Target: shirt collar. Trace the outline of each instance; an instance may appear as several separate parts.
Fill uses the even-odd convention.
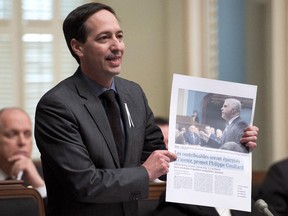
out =
[[[8,176],[9,175],[7,175],[3,172],[4,171],[0,169],[0,180],[6,180]],[[22,170],[20,171],[19,172],[15,178],[15,180],[21,180],[24,172]]]
[[[84,73],[81,73],[87,82],[89,86],[92,90],[95,95],[98,96],[99,96],[104,92],[111,89],[115,91],[117,94],[117,91],[115,86],[114,77],[112,80],[112,84],[110,88],[108,88],[104,87],[95,81],[86,76]]]
[[[230,125],[235,119],[239,117],[239,115],[234,117],[228,121],[228,125]]]

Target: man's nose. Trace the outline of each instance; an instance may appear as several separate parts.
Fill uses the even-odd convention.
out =
[[[122,50],[124,46],[124,42],[116,37],[113,37],[111,41],[111,48],[112,52],[114,50]]]
[[[27,145],[28,141],[27,137],[23,134],[21,132],[18,137],[18,144],[19,146],[23,146]]]

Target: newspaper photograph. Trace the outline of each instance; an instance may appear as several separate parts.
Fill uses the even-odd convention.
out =
[[[173,79],[170,104],[169,127],[169,137],[168,150],[177,154],[177,160],[170,164],[169,172],[167,176],[166,189],[166,201],[180,203],[207,206],[245,211],[251,211],[251,184],[252,162],[252,152],[239,142],[247,125],[252,125],[256,101],[257,86],[223,81],[202,78],[182,75],[174,74]]]

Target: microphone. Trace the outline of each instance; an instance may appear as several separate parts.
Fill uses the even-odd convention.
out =
[[[255,203],[255,207],[257,208],[259,212],[266,216],[274,216],[268,208],[268,204],[262,199],[258,199]]]

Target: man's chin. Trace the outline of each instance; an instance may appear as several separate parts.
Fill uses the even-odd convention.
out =
[[[120,74],[120,70],[110,70],[109,73],[114,76],[116,76]]]

